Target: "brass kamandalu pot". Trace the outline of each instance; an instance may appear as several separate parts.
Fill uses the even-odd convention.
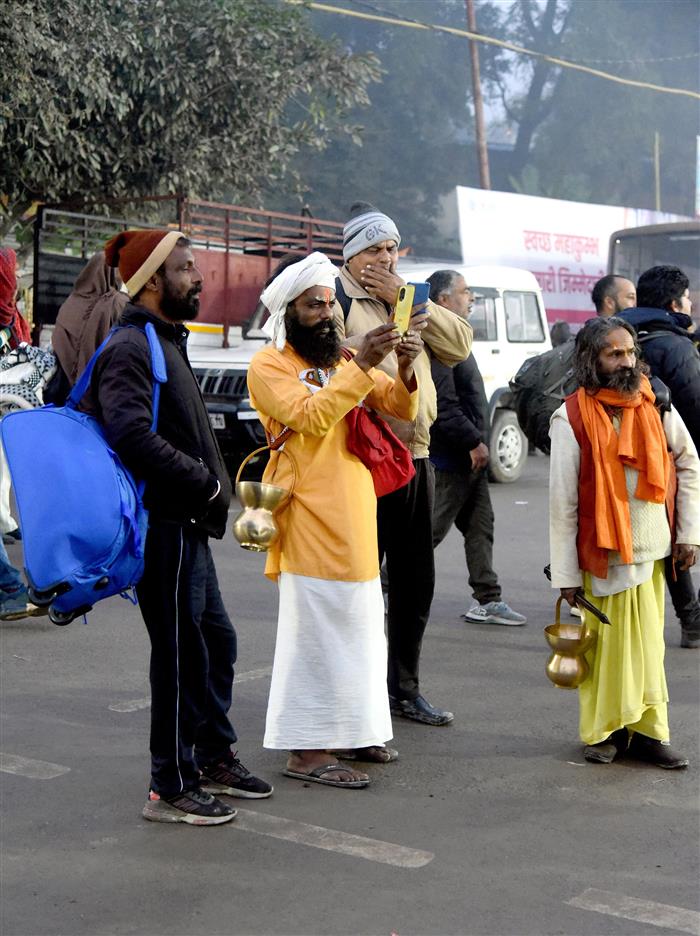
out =
[[[250,459],[269,448],[264,446],[249,454],[240,465],[235,480],[235,492],[243,508],[233,521],[233,533],[242,547],[250,551],[265,552],[279,539],[279,530],[274,516],[287,505],[293,492],[294,480],[290,491],[268,483],[251,481],[239,481],[243,469]],[[295,480],[296,470],[294,460],[289,453],[285,453],[290,458]]]
[[[596,640],[596,634],[587,629],[584,612],[581,625],[560,622],[561,605],[563,598],[559,597],[556,606],[555,623],[544,628],[545,638],[552,651],[545,668],[547,676],[555,686],[565,689],[577,689],[589,675],[589,666],[584,656],[585,652],[593,646]]]

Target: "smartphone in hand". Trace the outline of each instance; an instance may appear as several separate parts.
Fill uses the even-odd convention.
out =
[[[430,284],[427,282],[421,282],[417,283],[411,283],[407,284],[414,288],[413,307],[424,304],[428,301],[430,292]]]
[[[413,284],[407,284],[400,287],[394,310],[393,321],[398,331],[401,335],[405,334],[409,329],[414,299],[415,288]]]

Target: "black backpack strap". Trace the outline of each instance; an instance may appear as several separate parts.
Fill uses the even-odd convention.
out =
[[[353,300],[348,296],[345,290],[340,277],[337,277],[335,281],[335,286],[336,300],[340,305],[343,312],[344,321],[347,321],[350,309]]]

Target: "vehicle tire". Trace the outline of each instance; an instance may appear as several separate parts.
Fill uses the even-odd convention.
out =
[[[525,466],[528,454],[528,445],[526,437],[520,430],[515,412],[509,409],[502,408],[495,411],[492,427],[490,442],[489,476],[491,480],[500,483],[511,483],[519,478]]]

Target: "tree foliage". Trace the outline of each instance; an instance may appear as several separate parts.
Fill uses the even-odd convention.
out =
[[[89,207],[109,199],[180,192],[206,198],[230,197],[249,203],[269,181],[283,178],[297,154],[322,148],[331,134],[358,134],[348,111],[368,103],[367,87],[380,74],[373,54],[356,54],[312,32],[302,11],[259,0],[121,0],[117,3],[88,0],[5,0],[0,28],[0,86],[4,89],[0,105],[0,234],[7,231],[34,201],[79,202]]]
[[[692,215],[697,107],[693,100],[626,87],[483,44],[479,46],[487,118],[493,188],[574,200],[654,208],[653,132],[661,134],[661,209]],[[344,218],[350,203],[360,198],[372,201],[395,218],[406,241],[424,255],[448,257],[455,249],[433,222],[442,196],[456,185],[478,185],[471,100],[468,41],[461,38],[318,12],[310,15],[315,30],[337,35],[354,51],[374,51],[384,70],[381,85],[371,87],[372,107],[362,115],[365,125],[362,150],[336,138],[327,150],[300,166],[304,197],[316,215]],[[628,77],[673,86],[697,89],[700,4],[688,0],[476,0],[477,28],[484,34],[512,41],[525,47]],[[464,0],[373,0],[369,11],[466,29]],[[291,207],[288,191],[279,207]]]

